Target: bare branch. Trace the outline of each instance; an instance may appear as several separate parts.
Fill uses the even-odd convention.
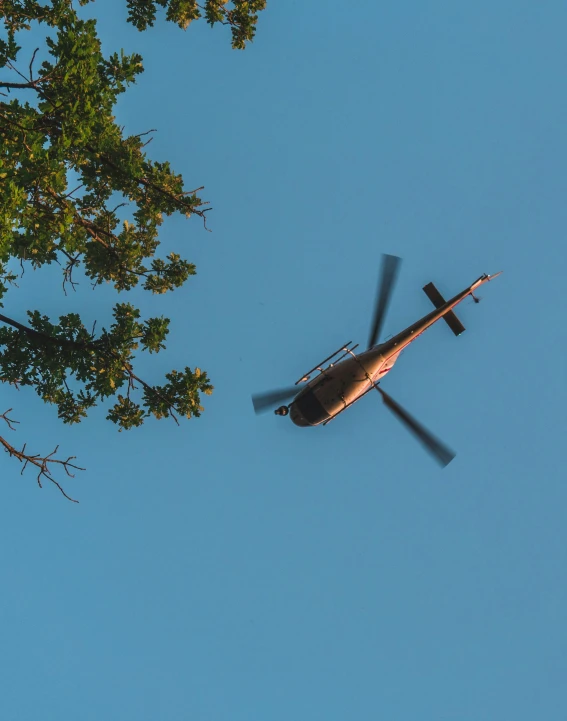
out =
[[[40,95],[51,102],[39,86],[40,83],[50,79],[59,67],[59,62],[54,66],[50,72],[33,80],[31,76],[32,65],[39,48],[34,51],[30,65],[30,76],[29,80],[24,74],[20,72],[12,62],[8,61],[5,65],[8,67],[26,81],[25,83],[17,83],[1,82],[0,87],[10,88],[31,89],[35,90]]]
[[[6,64],[9,68],[15,72],[22,78],[27,81],[29,79],[18,70],[12,62],[13,61],[8,60]]]
[[[2,414],[0,414],[0,418],[2,418],[8,425],[11,430],[16,430],[13,424],[19,424],[19,422],[9,418],[7,414],[11,412],[14,409],[10,408]]]
[[[142,137],[153,132],[157,132],[157,129],[151,129],[149,130],[135,135],[132,137]]]
[[[62,197],[67,198],[68,198],[74,194],[77,190],[78,190],[85,186],[84,185],[82,182],[81,184],[71,191],[64,196]]]
[[[53,463],[57,466],[62,466],[68,477],[74,478],[74,473],[70,470],[86,470],[71,462],[75,459],[75,456],[69,456],[66,460],[55,458],[54,457],[58,450],[58,446],[50,453],[45,456],[41,456],[38,454],[30,454],[26,453],[26,443],[19,451],[4,438],[0,436],[0,443],[8,454],[18,459],[23,465],[21,473],[22,475],[29,464],[38,469],[37,481],[40,488],[42,488],[42,479],[46,479],[57,487],[64,497],[74,503],[80,503],[75,499],[71,498],[64,490],[60,484],[53,476],[51,470]],[[14,424],[19,422],[8,417],[8,413],[13,409],[9,409],[0,416],[8,425],[11,430],[15,430]]]
[[[29,66],[29,78],[32,83],[33,81],[32,68],[36,55],[40,48],[36,48],[33,53]]]

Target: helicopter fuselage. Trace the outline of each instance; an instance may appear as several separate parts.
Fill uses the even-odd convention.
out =
[[[303,426],[319,425],[329,420],[350,405],[367,392],[391,369],[399,356],[401,349],[390,355],[379,346],[360,354],[352,356],[324,370],[315,378],[304,386],[290,405],[290,418],[296,425]]]

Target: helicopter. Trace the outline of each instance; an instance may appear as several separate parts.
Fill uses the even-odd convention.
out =
[[[439,440],[380,387],[382,380],[392,369],[403,351],[424,332],[442,318],[456,337],[466,330],[453,309],[470,295],[477,304],[479,300],[475,293],[479,287],[499,276],[502,271],[492,275],[484,274],[461,292],[446,301],[432,282],[424,286],[423,290],[433,305],[433,310],[401,332],[382,343],[378,342],[402,261],[398,256],[383,254],[374,311],[366,350],[355,353],[360,344],[354,345],[349,341],[305,374],[290,387],[270,391],[252,396],[253,407],[257,414],[269,410],[278,403],[291,399],[289,403],[280,406],[273,411],[278,416],[289,416],[294,424],[301,427],[326,425],[373,390],[378,392],[386,406],[424,446],[443,467],[455,458],[455,453]]]

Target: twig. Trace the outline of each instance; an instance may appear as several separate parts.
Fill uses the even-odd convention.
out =
[[[76,187],[76,188],[65,195],[64,198],[68,198],[74,193],[78,190],[85,186],[84,185],[82,182],[81,184]]]
[[[9,68],[15,72],[21,77],[28,82],[28,78],[20,72],[10,60],[8,60],[6,64]]]
[[[37,480],[39,487],[42,488],[42,478],[46,479],[57,487],[64,497],[74,503],[80,503],[75,499],[71,498],[64,490],[58,481],[52,476],[50,464],[56,464],[63,467],[68,477],[74,478],[74,473],[69,469],[80,470],[86,470],[71,462],[75,459],[75,456],[71,456],[64,460],[52,457],[57,453],[59,446],[56,446],[54,450],[45,456],[41,456],[38,454],[31,455],[26,452],[26,443],[19,451],[4,438],[0,436],[0,443],[8,454],[18,459],[23,465],[21,472],[22,475],[29,463],[39,469]],[[13,424],[18,422],[8,417],[8,413],[13,409],[7,409],[0,417],[5,420],[11,430],[15,430]]]
[[[0,416],[8,425],[11,430],[16,430],[13,424],[18,424],[21,422],[8,418],[8,414],[14,409],[10,408],[2,414]]]
[[[157,129],[151,129],[149,130],[135,135],[132,137],[139,137],[137,138],[144,136],[153,132],[157,132]]]
[[[36,55],[40,48],[36,48],[33,53],[29,66],[29,75],[30,81],[34,82],[33,81],[32,70],[32,66],[35,59]]]
[[[74,257],[70,256],[66,251],[62,251],[68,258],[68,262],[63,272],[63,278],[62,285],[65,295],[67,295],[66,287],[66,283],[70,283],[73,292],[76,292],[76,287],[80,283],[73,281],[72,277],[72,273],[75,267],[80,264],[80,259],[79,261],[80,254]]]

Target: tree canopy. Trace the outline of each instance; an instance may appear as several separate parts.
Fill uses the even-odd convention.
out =
[[[18,264],[36,270],[54,263],[61,265],[63,291],[75,289],[77,273],[82,273],[95,286],[109,282],[121,293],[140,285],[149,293],[160,294],[179,288],[195,271],[195,266],[175,253],[159,257],[158,231],[164,217],[178,213],[205,221],[209,206],[198,195],[202,189],[186,190],[182,177],[166,162],[148,158],[146,134],[125,136],[112,113],[117,99],[143,70],[141,55],[119,52],[104,58],[94,19],[82,19],[71,0],[52,0],[44,4],[33,0],[0,0],[5,32],[0,41],[0,278],[0,323],[0,381],[19,387],[32,386],[43,401],[56,406],[59,419],[70,425],[82,421],[92,407],[112,397],[107,419],[126,430],[141,425],[146,418],[198,417],[202,411],[201,396],[214,390],[206,373],[197,368],[170,371],[161,385],[146,382],[136,374],[134,365],[136,350],[156,353],[165,348],[169,319],[162,317],[141,318],[140,311],[130,303],[120,302],[113,307],[113,323],[107,328],[87,328],[78,313],[68,313],[54,322],[39,310],[28,310],[25,324],[21,301],[15,305]],[[231,27],[233,48],[243,48],[254,36],[257,13],[266,6],[266,0],[206,1],[203,7],[193,0],[126,0],[129,21],[141,31],[153,25],[160,6],[168,19],[183,28],[203,16],[210,25],[221,23]],[[15,447],[4,437],[0,437],[4,450],[27,466],[35,466],[39,484],[48,479],[64,492],[53,472],[57,467],[72,476],[74,458],[62,459],[55,454],[37,455]],[[36,50],[30,57],[20,58],[19,32],[32,30],[37,22],[48,29],[43,63],[35,68]],[[13,429],[8,410],[0,417]]]

